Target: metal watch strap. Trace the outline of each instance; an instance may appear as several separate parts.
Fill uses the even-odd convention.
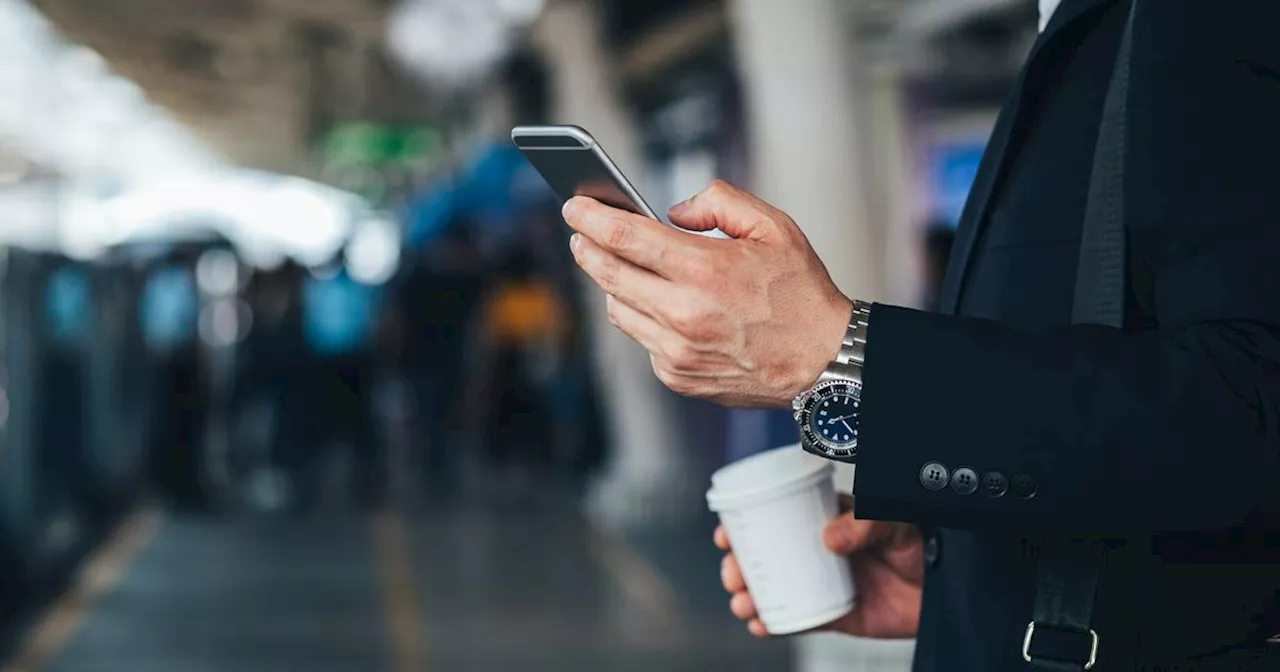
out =
[[[842,342],[841,348],[835,362],[842,365],[854,364],[862,365],[865,360],[865,349],[871,309],[871,304],[863,301],[855,301],[849,324]]]

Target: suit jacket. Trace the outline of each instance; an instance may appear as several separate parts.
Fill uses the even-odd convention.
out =
[[[1100,669],[1240,669],[1240,661],[1223,662],[1224,651],[1266,651],[1266,638],[1280,632],[1275,616],[1280,574],[1280,292],[1280,67],[1280,3],[1270,0],[1141,0],[1133,34],[1126,165],[1126,224],[1130,250],[1130,318],[1125,329],[1068,325],[1079,232],[1055,239],[1024,218],[991,225],[1000,204],[1057,194],[1062,185],[1034,179],[1060,158],[1047,148],[1076,142],[1092,151],[1097,131],[1068,123],[1064,109],[1104,88],[1111,70],[1076,52],[1087,37],[1117,44],[1128,4],[1113,0],[1064,0],[1035,45],[994,132],[959,229],[938,314],[876,304],[873,308],[864,376],[855,500],[859,518],[917,522],[927,533],[925,599],[915,664],[917,670],[1026,670],[1020,651],[1036,587],[1033,542],[1049,534],[1106,538],[1111,543],[1094,622],[1100,637]],[[1087,166],[1068,165],[1066,174],[1087,185]],[[1027,319],[1046,305],[1056,311],[1054,321]],[[1068,79],[1077,88],[1046,95]]]

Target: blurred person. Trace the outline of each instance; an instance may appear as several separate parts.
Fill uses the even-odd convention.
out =
[[[49,480],[35,486],[47,492],[61,491],[72,497],[89,492],[87,483],[94,477],[86,471],[92,466],[86,455],[88,444],[85,428],[89,418],[86,340],[90,334],[93,300],[89,270],[82,265],[56,259],[46,282],[44,313],[48,347],[42,362],[39,437],[43,447],[35,454],[44,464],[35,472]]]
[[[695,230],[722,229],[732,240],[701,239],[580,197],[565,204],[578,262],[605,290],[613,323],[651,351],[656,375],[674,391],[732,406],[782,408],[811,399],[824,372],[861,391],[849,421],[856,423],[854,509],[828,526],[824,540],[832,551],[849,555],[861,598],[855,610],[826,629],[872,638],[917,638],[915,670],[1084,670],[1131,670],[1280,670],[1277,650],[1280,508],[1280,224],[1280,194],[1267,167],[1280,152],[1280,41],[1280,2],[1171,0],[1063,0],[1048,22],[998,123],[964,214],[938,314],[855,301],[839,292],[795,221],[760,200],[721,182],[670,210],[672,221]],[[1085,218],[1125,223],[1123,327],[1072,323],[1077,291],[1088,292],[1101,272],[1078,273]],[[733,610],[757,636],[767,634],[732,553],[722,567]],[[1106,99],[1109,120],[1125,124],[1121,142],[1099,142]]]
[[[287,260],[277,268],[255,272],[245,292],[252,311],[251,328],[240,349],[233,398],[237,415],[244,416],[248,410],[262,404],[267,417],[249,415],[252,420],[267,422],[266,447],[267,467],[280,466],[287,461],[284,451],[282,429],[290,423],[286,413],[297,406],[288,403],[287,397],[297,392],[296,381],[300,359],[298,355],[303,349],[300,292],[304,269],[293,260]]]
[[[485,286],[486,262],[478,249],[473,222],[464,217],[453,217],[436,239],[418,249],[391,290],[402,337],[401,361],[407,372],[416,402],[417,424],[422,436],[422,472],[427,498],[447,498],[455,493],[458,477],[456,459],[458,436],[463,405],[465,366],[473,344],[474,322]]]
[[[484,411],[480,421],[486,454],[492,467],[502,476],[508,494],[522,494],[534,479],[545,481],[553,456],[553,431],[549,381],[559,364],[567,317],[563,303],[553,284],[537,272],[536,262],[529,248],[517,247],[508,252],[485,303],[479,353],[478,375],[484,391]]]
[[[286,414],[289,425],[287,451],[296,486],[297,504],[304,509],[316,503],[323,459],[335,441],[341,441],[349,452],[352,492],[359,506],[379,506],[384,493],[383,452],[373,414],[374,350],[375,319],[379,300],[378,289],[352,279],[346,265],[345,252],[339,252],[334,258],[305,277],[301,290],[301,310],[304,351],[301,363],[294,368],[294,387],[287,392],[286,404],[293,406]]]
[[[531,197],[525,218],[529,240],[529,249],[537,264],[538,273],[550,282],[562,305],[563,313],[563,331],[546,387],[547,406],[550,414],[552,442],[559,460],[569,469],[566,475],[575,486],[581,486],[604,463],[606,446],[599,403],[593,389],[593,375],[589,334],[583,319],[583,286],[567,245],[571,231],[564,226],[555,197],[543,184],[541,196]]]
[[[140,312],[144,338],[157,370],[151,449],[153,475],[169,503],[178,509],[191,510],[202,508],[207,502],[202,480],[204,432],[207,415],[208,396],[202,375],[198,328],[200,300],[195,278],[195,266],[199,251],[187,246],[179,246],[157,261],[148,274],[142,291]]]

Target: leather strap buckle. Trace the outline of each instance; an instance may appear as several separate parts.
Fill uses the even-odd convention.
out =
[[[1028,623],[1023,641],[1022,654],[1025,661],[1032,664],[1037,661],[1057,663],[1061,665],[1075,665],[1086,671],[1091,669],[1096,665],[1099,642],[1099,637],[1096,631],[1092,629],[1085,631],[1044,623],[1038,623],[1034,620]]]

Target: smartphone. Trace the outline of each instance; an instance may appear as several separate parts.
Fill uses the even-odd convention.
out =
[[[511,131],[512,141],[564,202],[578,195],[591,197],[605,204],[651,218],[658,221],[663,221],[644,200],[594,138],[584,128],[568,125],[550,126],[518,126]]]

